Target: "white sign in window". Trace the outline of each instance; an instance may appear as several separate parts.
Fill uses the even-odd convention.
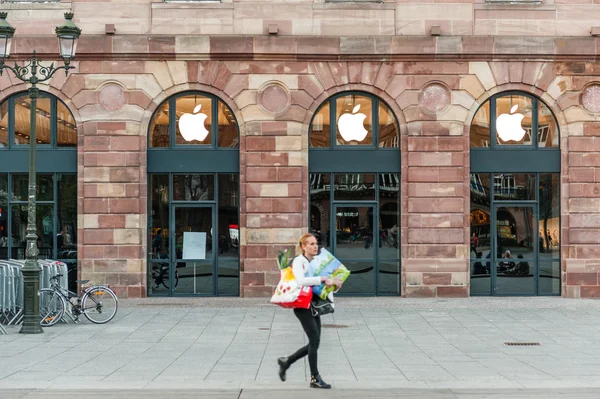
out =
[[[183,239],[183,251],[182,258],[185,260],[195,260],[206,259],[206,239],[207,234],[204,232],[184,232]]]

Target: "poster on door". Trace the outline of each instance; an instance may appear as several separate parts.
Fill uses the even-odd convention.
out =
[[[206,259],[206,240],[207,240],[205,232],[183,232],[183,250],[182,259],[187,260],[195,260]]]

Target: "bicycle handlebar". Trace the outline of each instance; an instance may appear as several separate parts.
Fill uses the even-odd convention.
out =
[[[61,277],[63,277],[63,274],[58,274],[56,275],[51,277],[50,280],[57,280]]]

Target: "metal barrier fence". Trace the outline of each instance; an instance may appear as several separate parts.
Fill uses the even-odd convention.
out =
[[[7,334],[6,329],[1,325],[16,325],[21,323],[23,319],[23,276],[21,272],[25,262],[24,260],[14,260],[0,260],[0,334]],[[41,267],[40,282],[40,289],[50,287],[50,277],[59,274],[63,274],[60,282],[63,287],[68,287],[68,269],[66,264],[62,262],[51,260],[39,260],[38,263]]]

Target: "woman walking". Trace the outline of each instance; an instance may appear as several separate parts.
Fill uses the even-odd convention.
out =
[[[299,320],[308,338],[309,343],[288,357],[282,357],[278,359],[279,369],[279,375],[282,381],[286,381],[286,371],[296,361],[308,355],[311,376],[310,387],[328,389],[332,386],[323,381],[319,373],[317,366],[317,352],[320,344],[321,328],[321,321],[319,315],[314,316],[311,309],[306,309],[294,308],[294,313]],[[341,282],[338,278],[334,282],[331,278],[322,276],[310,276],[311,272],[308,266],[313,257],[318,254],[318,244],[314,235],[307,233],[300,238],[298,247],[302,255],[295,257],[292,263],[292,270],[295,278],[300,285],[305,286],[318,286],[322,283],[329,287],[335,284],[337,289],[341,288]]]

